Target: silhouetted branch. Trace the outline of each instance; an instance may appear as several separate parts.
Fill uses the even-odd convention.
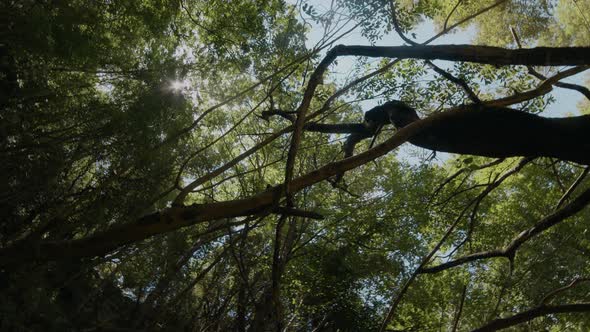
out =
[[[452,9],[447,16],[444,22],[443,27],[443,31],[447,29],[448,22],[453,13],[454,13],[463,0],[458,0],[454,7]]]
[[[515,254],[519,247],[531,238],[541,233],[551,227],[581,211],[590,201],[590,189],[587,189],[573,201],[559,210],[547,216],[532,227],[522,232],[511,241],[508,245],[503,248],[486,251],[470,254],[442,264],[430,267],[425,267],[421,269],[420,273],[424,274],[441,272],[441,271],[467,263],[489,258],[498,257],[505,257],[511,259]]]
[[[491,162],[473,167],[464,167],[445,179],[433,192],[431,196],[431,200],[434,199],[443,188],[449,183],[462,174],[466,172],[471,172],[484,169],[490,167],[494,166],[499,164],[505,160],[504,158],[498,158]]]
[[[455,317],[453,322],[453,326],[451,331],[454,332],[457,330],[462,312],[464,303],[466,297],[467,289],[467,285],[464,285],[462,291],[460,302],[457,311],[456,309]]]
[[[482,103],[480,99],[464,80],[456,77],[450,73],[442,69],[429,61],[425,62],[436,72],[448,80],[454,83],[463,89],[468,96],[474,103],[478,104]]]
[[[550,305],[551,306],[542,305],[506,318],[496,319],[479,328],[472,330],[472,332],[487,332],[500,330],[522,323],[529,321],[535,318],[551,314],[565,313],[586,312],[590,311],[590,303],[580,303],[576,304]]]
[[[566,286],[556,289],[553,291],[547,294],[541,301],[541,305],[546,305],[557,295],[578,285],[578,284],[590,281],[590,279],[588,278],[576,278]]]
[[[587,166],[580,174],[572,184],[563,195],[560,199],[555,208],[555,210],[559,209],[561,206],[569,197],[581,183],[587,175],[590,170],[590,166]]]
[[[488,101],[484,101],[484,104],[491,106],[508,106],[514,104],[523,102],[546,94],[552,91],[552,86],[556,84],[560,80],[577,74],[586,70],[590,67],[586,66],[577,66],[560,72],[549,78],[544,80],[541,84],[534,89],[519,93],[514,94],[514,95],[498,99]]]
[[[590,90],[583,86],[575,84],[569,83],[560,82],[556,82],[552,85],[563,88],[574,90],[579,92],[583,94],[586,98],[590,100]],[[543,75],[537,71],[531,66],[527,66],[528,72],[540,80],[546,80],[547,78]],[[523,48],[522,47],[520,40],[514,28],[510,26],[510,30],[516,43],[519,48]]]

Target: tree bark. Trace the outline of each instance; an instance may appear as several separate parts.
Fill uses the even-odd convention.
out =
[[[409,140],[412,144],[432,150],[452,153],[501,158],[518,156],[533,157],[541,156],[576,162],[582,164],[590,164],[590,115],[565,118],[548,118],[507,108],[495,108],[474,106],[461,108],[451,117],[446,117],[435,123],[428,129],[416,135]]]
[[[339,45],[334,48],[338,56],[355,56],[382,57],[404,59],[411,58],[429,60],[444,60],[499,65],[530,65],[545,66],[574,65],[590,65],[590,47],[565,47],[561,48],[547,47],[540,47],[525,49],[508,49],[497,47],[469,45],[441,45],[427,46],[423,45],[409,46],[385,46]]]

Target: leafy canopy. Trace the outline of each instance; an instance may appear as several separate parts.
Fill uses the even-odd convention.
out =
[[[403,100],[425,117],[461,105],[474,105],[469,90],[481,101],[510,100],[501,105],[540,115],[560,100],[539,87],[542,80],[530,74],[532,67],[489,64],[357,57],[338,58],[320,79],[314,75],[328,49],[353,35],[364,44],[384,43],[399,31],[415,42],[414,31],[426,23],[447,34],[476,29],[474,44],[518,48],[514,32],[524,47],[588,46],[590,42],[590,1],[346,0],[327,2],[267,0],[221,1],[2,1],[1,5],[0,64],[1,229],[0,234],[0,330],[74,330],[103,329],[285,331],[470,330],[542,305],[588,304],[590,260],[589,212],[582,207],[507,250],[513,240],[561,209],[573,209],[587,186],[587,166],[550,158],[510,158],[498,160],[468,155],[438,155],[409,145],[300,190],[284,194],[285,168],[294,167],[294,177],[331,171],[325,166],[342,159],[356,127],[366,128],[362,112],[386,100]],[[514,330],[590,330],[588,314],[554,313],[532,317]],[[389,124],[354,141],[355,154],[365,152],[397,134]],[[237,214],[222,202],[249,204],[274,193],[271,206]],[[307,122],[321,126],[294,128],[310,90]],[[447,267],[473,253],[493,254]],[[559,67],[535,68],[549,78]],[[298,135],[302,139],[292,159],[288,153]],[[339,131],[324,125],[350,124]]]

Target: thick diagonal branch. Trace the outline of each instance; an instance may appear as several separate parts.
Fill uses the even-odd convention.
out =
[[[480,63],[498,65],[536,65],[540,66],[585,65],[590,65],[590,47],[565,47],[561,48],[547,47],[540,47],[525,49],[507,49],[498,47],[467,45],[443,45],[425,46],[421,45],[411,46],[388,46],[338,45],[333,49],[338,56],[361,56],[405,59],[442,60]]]
[[[479,328],[472,330],[472,332],[487,332],[500,330],[522,323],[529,321],[535,318],[551,314],[566,313],[586,312],[590,311],[590,303],[578,303],[574,304],[550,305],[541,305],[506,318],[496,319]]]

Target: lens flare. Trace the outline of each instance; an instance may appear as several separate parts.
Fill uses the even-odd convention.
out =
[[[172,81],[170,86],[172,90],[176,90],[177,91],[181,90],[188,86],[188,82],[184,81],[180,81],[176,80],[174,81]]]

